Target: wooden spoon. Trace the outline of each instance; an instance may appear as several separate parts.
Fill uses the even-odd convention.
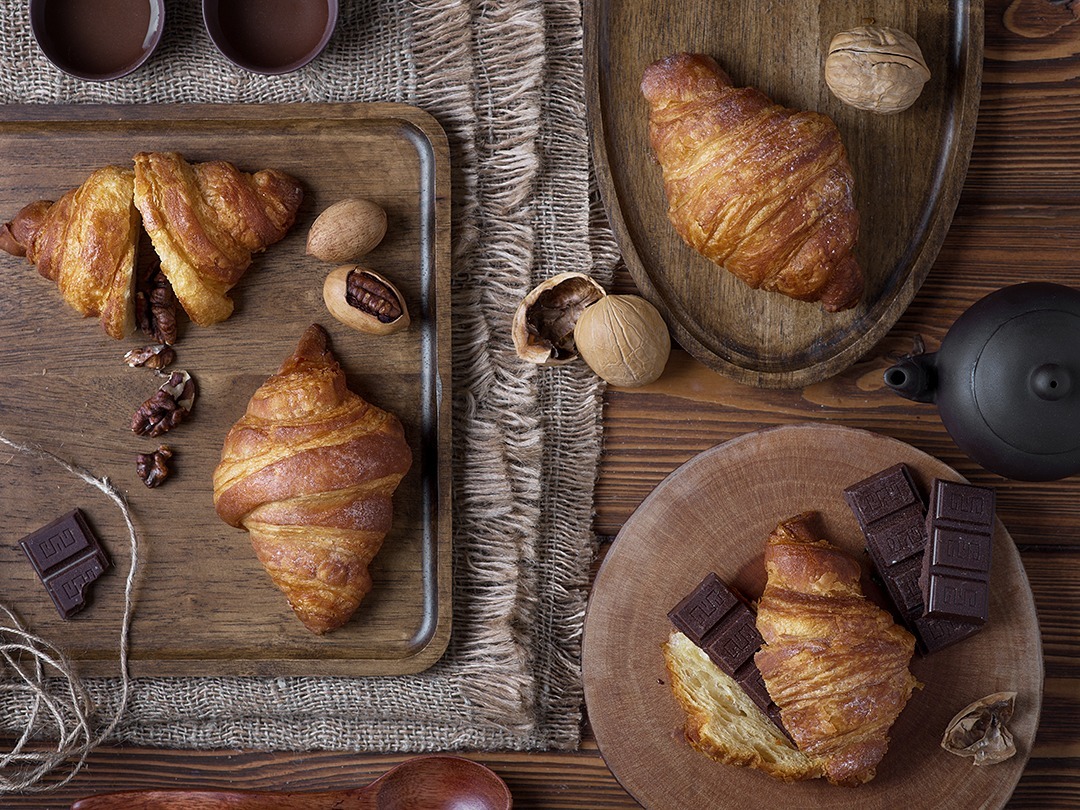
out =
[[[495,773],[481,764],[456,756],[432,755],[412,758],[396,766],[364,788],[318,792],[296,792],[187,790],[136,791],[102,794],[77,800],[70,810],[510,810],[513,802],[508,787]]]

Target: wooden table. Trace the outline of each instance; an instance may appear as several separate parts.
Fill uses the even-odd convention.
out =
[[[596,531],[610,540],[644,496],[668,473],[701,450],[763,426],[812,421],[840,423],[892,436],[940,458],[975,482],[997,488],[1000,516],[1019,547],[1035,596],[1042,630],[1046,676],[1042,720],[1031,759],[1009,806],[1051,808],[1080,805],[1080,515],[1080,475],[1061,482],[1034,484],[1007,481],[979,469],[954,446],[932,407],[900,400],[882,385],[882,372],[896,356],[909,351],[917,334],[934,350],[952,322],[967,306],[994,289],[1026,279],[1080,284],[1080,1],[987,0],[984,79],[979,120],[969,174],[952,228],[934,268],[908,311],[884,340],[853,367],[833,379],[796,391],[761,391],[730,383],[676,350],[662,379],[645,389],[608,391],[604,416],[606,443],[596,495]],[[79,777],[64,790],[38,797],[3,797],[4,808],[61,808],[80,796],[111,789],[203,787],[321,789],[360,786],[407,757],[324,753],[195,752],[113,747],[96,751]],[[576,753],[477,753],[468,755],[492,767],[508,782],[518,808],[629,808],[638,806],[609,774],[587,729],[584,744]],[[624,273],[616,284],[624,292],[634,288]]]

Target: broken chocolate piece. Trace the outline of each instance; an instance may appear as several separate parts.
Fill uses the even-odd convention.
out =
[[[923,560],[919,582],[928,618],[953,619],[981,624],[987,622],[989,607],[989,580],[994,514],[994,493],[992,489],[937,479],[932,486],[926,525],[928,544]]]
[[[924,616],[925,604],[919,582],[927,540],[926,527],[922,500],[908,466],[902,463],[885,469],[844,490],[844,496],[865,535],[867,552],[903,624],[915,635],[919,650],[925,656],[970,636],[979,629],[979,625],[952,619]]]
[[[19,542],[63,619],[67,619],[86,606],[86,590],[111,564],[79,509],[75,510],[23,538]]]
[[[781,722],[779,709],[769,695],[763,679],[753,659],[753,655],[764,643],[757,629],[754,615],[744,600],[714,573],[709,573],[696,588],[667,614],[673,625],[700,647],[721,670],[736,680],[757,706],[787,735]]]

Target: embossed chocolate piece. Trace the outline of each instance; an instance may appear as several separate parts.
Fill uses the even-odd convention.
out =
[[[932,486],[926,525],[928,544],[923,560],[919,582],[926,609],[925,615],[930,618],[963,620],[980,624],[987,622],[989,609],[989,581],[994,514],[994,493],[992,489],[936,479]]]
[[[927,541],[923,503],[909,469],[902,463],[885,469],[844,490],[844,496],[865,535],[867,551],[889,597],[903,622],[916,638],[920,652],[924,654],[932,653],[970,636],[979,630],[979,625],[971,622],[926,615],[924,598],[919,583]]]
[[[720,669],[737,681],[754,703],[786,734],[780,719],[779,710],[769,695],[763,679],[753,660],[753,655],[761,647],[763,640],[756,627],[754,615],[744,600],[714,573],[709,573],[696,588],[667,613],[673,625],[699,646]]]
[[[75,510],[23,538],[19,542],[62,617],[66,620],[86,606],[86,589],[111,565],[98,541],[89,528],[80,510]]]

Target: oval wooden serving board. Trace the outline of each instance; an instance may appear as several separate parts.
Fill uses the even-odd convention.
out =
[[[1041,641],[1032,594],[1018,553],[1005,527],[998,520],[993,540],[990,621],[977,635],[932,655],[913,659],[912,670],[924,687],[916,691],[891,731],[891,742],[874,780],[853,790],[832,786],[823,780],[784,784],[753,770],[720,764],[691,749],[682,736],[684,716],[671,691],[660,647],[671,629],[666,613],[711,570],[755,600],[764,588],[763,551],[766,537],[780,520],[810,509],[821,513],[828,539],[864,562],[862,535],[841,493],[846,487],[896,462],[907,462],[924,494],[934,477],[964,480],[945,464],[895,439],[839,426],[795,425],[754,432],[706,451],[677,469],[644,500],[619,533],[597,576],[587,612],[584,635],[583,672],[587,711],[601,752],[618,781],[646,808],[682,807],[822,809],[937,808],[945,803],[954,808],[998,808],[1008,800],[1029,756],[1040,714],[1043,680]],[[1019,753],[1001,764],[979,767],[938,747],[943,731],[954,714],[973,700],[1004,689],[1018,692],[1016,712],[1010,724]]]
[[[978,109],[983,47],[983,0],[886,0],[856,5],[839,0],[763,3],[750,0],[669,3],[664,0],[586,0],[586,86],[594,160],[603,202],[629,271],[643,294],[660,308],[678,341],[704,364],[743,383],[764,387],[801,387],[836,374],[869,350],[893,325],[911,301],[931,267],[949,227],[967,169]],[[830,116],[839,127],[853,167],[861,225],[857,256],[867,277],[863,300],[854,310],[829,315],[818,306],[751,289],[686,246],[668,222],[660,169],[647,142],[647,106],[638,89],[644,70],[653,61],[677,51],[703,52],[716,58],[738,85],[753,85],[786,107],[816,110]],[[832,95],[824,81],[822,66],[833,34],[862,24],[867,17],[914,35],[933,74],[913,108],[895,115],[879,115],[847,107]]]

